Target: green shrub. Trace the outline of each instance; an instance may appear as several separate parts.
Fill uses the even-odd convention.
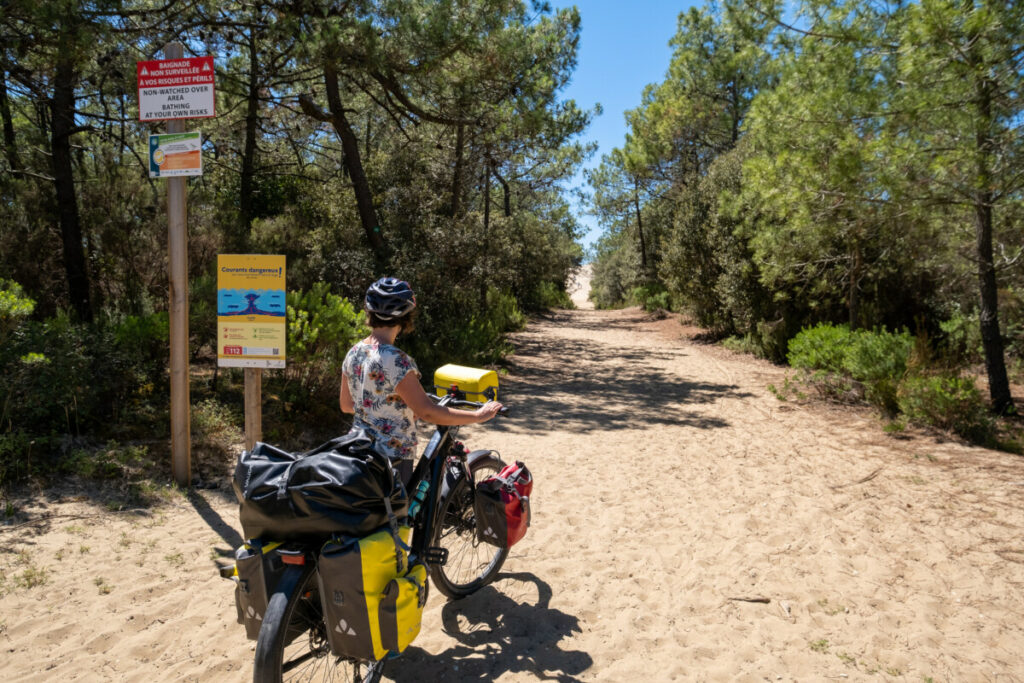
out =
[[[750,335],[734,335],[725,338],[721,342],[722,346],[734,352],[749,354],[757,356],[761,355],[761,349]]]
[[[354,343],[369,333],[362,311],[357,311],[349,300],[331,293],[326,283],[315,283],[307,292],[287,292],[287,346],[288,364],[284,374],[284,399],[298,410],[305,410],[328,402],[336,410],[342,363],[347,352]]]
[[[167,369],[170,352],[169,337],[169,317],[167,312],[158,312],[153,314],[137,316],[125,316],[113,324],[111,330],[118,349],[135,373],[137,381],[140,385],[151,385],[155,393],[163,392],[169,385]]]
[[[60,472],[67,474],[73,474],[90,479],[128,479],[142,470],[150,460],[147,446],[141,445],[122,445],[115,441],[110,441],[103,448],[76,449],[60,463]]]
[[[575,306],[565,289],[560,287],[556,284],[548,281],[542,281],[537,286],[532,294],[529,298],[531,302],[535,302],[537,308],[542,310],[557,309],[574,309]]]
[[[671,310],[671,296],[661,283],[653,283],[635,287],[631,293],[632,300],[642,307],[645,311],[651,312],[659,310]]]
[[[422,331],[408,338],[399,337],[398,345],[413,356],[427,380],[430,369],[451,362],[462,364],[486,364],[498,361],[513,350],[504,338],[507,332],[521,329],[527,322],[513,294],[489,288],[485,296],[484,305],[480,307],[478,298],[463,302],[453,301],[444,310],[427,304],[417,325]]]
[[[217,278],[211,274],[206,274],[192,279],[189,284],[190,299],[189,306],[189,323],[190,351],[192,358],[197,358],[205,346],[216,354],[217,338]]]
[[[74,322],[64,313],[45,320],[22,322],[0,347],[0,434],[5,438],[0,450],[0,482],[59,469],[67,434],[75,437],[85,434],[104,436],[122,435],[134,426],[144,428],[149,435],[166,423],[166,316],[127,317],[115,324],[104,323],[86,324]]]
[[[473,362],[493,363],[511,351],[511,347],[504,341],[505,332],[521,329],[526,323],[526,317],[520,310],[514,296],[494,289],[489,289],[486,296],[487,305],[483,310],[472,316],[464,327],[455,335],[461,343],[463,357]]]
[[[25,295],[23,289],[17,282],[0,279],[0,342],[4,341],[11,332],[34,311],[35,301]]]
[[[212,397],[193,404],[191,411],[192,435],[193,446],[197,448],[202,447],[224,454],[229,453],[235,445],[243,441],[244,417],[239,409],[228,405]]]
[[[46,453],[51,442],[56,439],[35,438],[21,430],[16,430],[0,434],[0,486],[8,482],[15,481],[25,478],[33,473],[32,453]]]
[[[843,367],[853,379],[863,384],[867,400],[891,416],[898,412],[897,389],[902,378],[906,372],[908,359],[915,340],[906,332],[894,333],[883,331],[856,330],[851,336],[851,342],[843,361]]]
[[[784,319],[757,322],[749,336],[757,350],[757,354],[774,362],[785,362],[788,346],[787,328]]]
[[[906,378],[899,388],[898,403],[901,412],[911,421],[951,431],[974,442],[988,445],[994,441],[995,424],[972,378],[946,374],[912,376]]]
[[[907,332],[893,333],[882,330],[851,330],[845,325],[823,324],[803,330],[789,342],[788,360],[792,366],[805,371],[807,379],[823,394],[840,399],[856,398],[861,394],[871,403],[890,416],[899,410],[897,396],[898,386],[907,369],[907,362],[915,341]]]
[[[845,358],[850,342],[850,330],[846,325],[836,326],[829,324],[822,324],[812,328],[806,328],[789,341],[787,359],[791,367],[807,370],[820,370],[833,373],[843,372]]]
[[[953,365],[957,365],[979,361],[983,356],[979,319],[976,314],[967,315],[957,309],[949,319],[939,324],[942,334],[940,347]]]

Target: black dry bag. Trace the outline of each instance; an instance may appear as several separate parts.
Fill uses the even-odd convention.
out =
[[[280,541],[320,539],[335,534],[363,536],[389,523],[389,512],[400,520],[407,514],[408,500],[404,489],[395,476],[388,458],[373,449],[373,440],[362,430],[331,441],[306,454],[293,454],[262,443],[241,454],[235,471],[233,485],[240,504],[240,519],[245,537]]]

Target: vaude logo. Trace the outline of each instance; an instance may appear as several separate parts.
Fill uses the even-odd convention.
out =
[[[357,635],[356,631],[348,625],[346,619],[341,619],[339,623],[335,628],[335,631],[347,635],[353,636]]]

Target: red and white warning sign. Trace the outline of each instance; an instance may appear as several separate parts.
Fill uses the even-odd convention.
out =
[[[214,62],[212,56],[137,62],[137,70],[139,101],[139,121],[151,121],[178,119],[206,118],[215,116],[214,75]]]

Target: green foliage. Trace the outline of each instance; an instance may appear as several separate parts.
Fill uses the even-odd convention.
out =
[[[465,356],[477,362],[492,363],[497,361],[512,349],[503,341],[506,332],[518,330],[525,326],[526,318],[519,309],[516,299],[508,293],[503,293],[497,290],[489,289],[486,296],[486,306],[482,312],[470,317],[465,329],[465,333],[459,336],[464,342],[463,346]]]
[[[502,335],[527,312],[568,304],[563,285],[582,256],[579,225],[560,189],[590,148],[577,139],[592,116],[562,95],[575,66],[580,29],[579,11],[520,2],[447,3],[417,2],[344,4],[316,1],[301,7],[227,2],[214,23],[200,5],[172,9],[128,1],[111,13],[84,6],[36,7],[23,3],[6,9],[0,30],[19,69],[0,70],[15,140],[0,153],[0,277],[16,280],[24,289],[0,285],[16,301],[36,301],[35,311],[0,303],[0,432],[10,449],[27,451],[18,434],[35,443],[36,456],[69,436],[103,438],[143,429],[163,435],[166,423],[166,221],[162,186],[149,180],[142,150],[151,128],[119,104],[134,84],[134,54],[154,54],[153,35],[175,32],[184,44],[209,46],[219,73],[234,74],[218,91],[218,116],[206,122],[204,136],[217,141],[203,178],[189,181],[189,340],[193,366],[225,404],[236,373],[210,370],[216,327],[214,262],[218,253],[273,253],[287,256],[290,288],[312,294],[315,284],[353,301],[380,275],[397,275],[412,282],[422,302],[421,328],[410,340],[426,361],[447,354],[462,362],[499,357],[507,348]],[[351,313],[318,292],[319,300],[292,307],[309,314],[289,321],[289,369],[266,374],[269,431],[279,416],[299,431],[337,416],[337,367],[354,336]],[[60,310],[77,310],[87,290],[96,326],[68,319],[66,339],[57,339]],[[90,122],[63,135],[52,123],[69,120]],[[82,245],[84,265],[76,271],[68,245]],[[323,116],[332,110],[346,125],[324,130]],[[338,84],[339,108],[324,87],[310,88],[311,82]],[[278,107],[305,94],[304,107]],[[66,118],[53,114],[60,105],[75,109]],[[53,179],[55,162],[63,161],[61,182]],[[73,154],[54,154],[66,142]]]
[[[631,293],[631,298],[646,311],[651,312],[659,310],[671,310],[671,296],[664,286],[659,283],[650,283],[652,284],[641,285],[633,289]]]
[[[899,387],[898,403],[900,411],[911,421],[954,432],[971,441],[985,445],[993,445],[995,438],[995,425],[985,402],[982,398],[973,379],[946,373],[910,376]]]
[[[194,403],[191,407],[192,444],[194,449],[203,448],[221,456],[233,456],[233,448],[243,441],[244,418],[241,408],[227,404],[214,397],[209,397]]]
[[[761,351],[760,346],[756,343],[750,335],[741,336],[737,335],[733,335],[722,339],[721,343],[723,347],[735,352],[761,356]]]
[[[612,233],[601,237],[595,246],[595,255],[589,296],[597,309],[606,309],[620,307],[627,305],[629,294],[633,287],[638,286],[640,282],[639,269],[639,259],[635,251],[625,247],[626,237],[623,233]]]
[[[788,357],[790,365],[805,371],[808,379],[826,394],[838,398],[856,397],[859,389],[863,391],[867,400],[891,416],[898,410],[897,389],[907,370],[907,361],[914,344],[913,338],[906,332],[892,333],[882,330],[860,330],[850,331],[848,327],[823,324],[803,330],[790,341]]]
[[[59,463],[63,453],[52,446],[62,443],[62,435],[77,436],[90,433],[130,432],[129,425],[137,425],[149,434],[166,421],[166,370],[167,348],[166,315],[128,316],[108,325],[75,323],[65,314],[48,319],[23,323],[0,348],[0,478],[20,478]]]
[[[17,326],[23,320],[33,313],[35,307],[35,301],[25,295],[23,288],[17,282],[0,279],[0,343],[4,340]]]
[[[140,387],[150,387],[147,391],[161,393],[170,385],[166,370],[170,353],[169,334],[169,318],[167,312],[158,312],[153,314],[135,316],[126,314],[110,326],[116,350],[135,376],[136,381]]]
[[[457,314],[446,323],[441,316],[450,313],[443,309],[439,311],[436,307],[425,309],[416,328],[429,328],[431,336],[425,337],[418,332],[406,341],[399,340],[398,344],[415,358],[425,378],[429,379],[429,370],[450,362],[464,364],[487,364],[496,362],[512,350],[505,338],[506,333],[520,329],[526,324],[526,317],[521,311],[515,298],[509,293],[489,288],[485,296],[485,305],[481,307],[468,302],[461,315]]]
[[[287,345],[288,363],[281,386],[284,400],[295,410],[337,415],[337,397],[340,384],[341,368],[346,353],[355,342],[370,333],[362,311],[357,311],[349,300],[332,293],[327,283],[317,283],[305,292],[291,291],[287,292]]]
[[[50,438],[35,438],[21,430],[0,432],[0,486],[13,481],[21,480],[33,473],[33,454],[38,463],[41,453],[45,462],[47,450],[58,439]]]
[[[833,373],[838,373],[843,371],[848,350],[851,345],[852,336],[848,326],[840,325],[822,324],[811,328],[804,329],[789,342],[788,362],[793,367],[808,370],[821,370]]]
[[[141,471],[150,460],[147,446],[141,445],[122,445],[112,440],[100,449],[74,449],[60,464],[60,472],[67,474],[73,474],[89,479],[112,479],[127,480]]]
[[[977,315],[967,315],[958,310],[946,320],[940,322],[939,326],[942,334],[941,343],[946,354],[952,363],[957,364],[977,362],[981,357],[981,338]]]
[[[789,347],[789,364],[804,371],[804,380],[821,393],[836,398],[856,398],[861,388],[866,399],[890,417],[900,414],[908,421],[954,432],[974,442],[989,445],[994,443],[994,423],[973,379],[946,372],[923,371],[916,365],[908,370],[908,362],[916,342],[905,332],[897,334],[884,331],[850,330],[846,327],[823,324],[803,331],[791,340]]]
[[[874,5],[843,0],[815,0],[790,7],[778,2],[743,3],[727,1],[684,12],[671,43],[673,54],[665,79],[646,88],[639,106],[627,114],[629,130],[623,143],[589,177],[593,190],[591,209],[605,230],[595,255],[595,300],[598,306],[619,306],[654,276],[668,289],[673,304],[719,336],[739,335],[766,357],[782,361],[789,341],[800,329],[826,320],[859,328],[915,329],[935,340],[942,362],[959,367],[985,360],[994,405],[1001,410],[1010,402],[1003,370],[1003,346],[1013,367],[1024,352],[1024,275],[1019,263],[1024,232],[1023,175],[1015,171],[1024,157],[1024,138],[1017,134],[1022,113],[1024,74],[1019,62],[1019,37],[1024,30],[1024,7],[1019,3],[966,3],[949,0]],[[823,371],[855,381],[836,380],[835,392],[863,392],[889,412],[895,410],[894,368],[884,368],[885,340],[857,339],[851,367]],[[797,30],[775,20],[794,11]]]
[[[205,347],[215,355],[217,340],[217,282],[214,276],[207,274],[202,276],[191,279],[189,283],[189,315],[188,319],[191,357],[196,359]]]
[[[542,281],[537,285],[529,299],[533,304],[533,308],[541,310],[558,309],[573,309],[575,306],[564,287],[560,287],[554,283],[547,281]]]

